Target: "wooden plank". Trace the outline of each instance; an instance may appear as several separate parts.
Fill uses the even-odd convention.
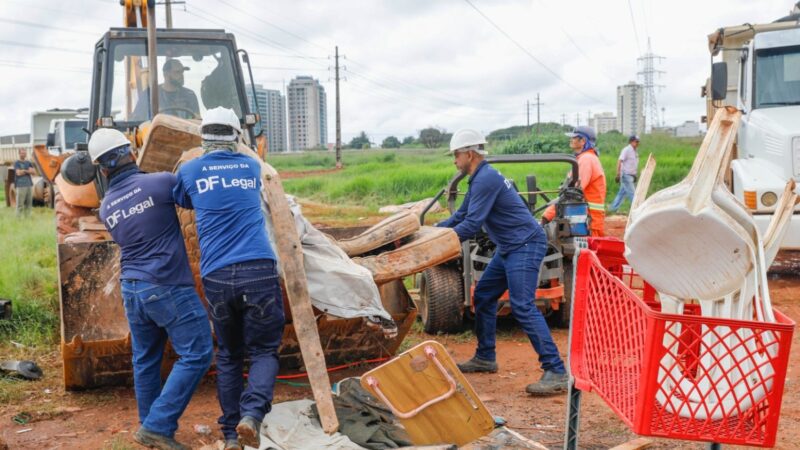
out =
[[[429,267],[441,264],[458,257],[461,253],[461,245],[457,235],[452,229],[423,226],[419,231],[412,235],[409,242],[397,249],[372,256],[352,258],[354,262],[370,270],[376,283],[381,284],[423,271]]]
[[[404,418],[397,416],[415,445],[455,444],[464,445],[490,433],[494,427],[494,420],[464,376],[459,370],[445,348],[440,343],[433,341],[426,341],[407,351],[392,360],[364,374],[361,378],[361,385],[377,398],[381,400],[381,394],[370,384],[372,379],[378,382],[377,387],[396,410],[402,413],[408,413],[427,404],[416,415]],[[429,348],[435,351],[435,358],[455,381],[456,388],[452,395],[437,402],[432,402],[450,391],[451,385],[432,358],[427,357],[425,351]]]
[[[361,255],[370,251],[411,235],[420,229],[419,217],[408,211],[403,211],[384,219],[355,237],[337,240],[336,244],[350,257]]]
[[[630,208],[631,212],[645,201],[656,165],[656,162],[651,152],[648,157],[645,167],[642,171],[637,185],[635,191],[633,200]]]
[[[637,438],[637,439],[621,444],[612,448],[611,450],[639,450],[651,447],[655,443],[651,440],[646,438]]]
[[[274,168],[265,163],[262,166],[262,178],[264,182],[264,188],[262,192],[268,205],[276,236],[277,251],[283,274],[294,327],[319,413],[322,426],[325,433],[332,434],[338,430],[339,425],[333,404],[330,383],[323,352],[307,286],[307,280],[303,263],[302,247],[280,178]]]

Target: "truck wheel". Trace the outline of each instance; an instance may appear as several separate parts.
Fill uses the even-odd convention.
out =
[[[7,200],[8,198],[7,203],[10,208],[16,208],[16,192],[15,185],[11,183],[5,193]]]
[[[464,297],[462,273],[454,267],[446,266],[435,266],[425,270],[419,277],[419,309],[425,332],[430,334],[457,331],[462,327],[463,321]]]

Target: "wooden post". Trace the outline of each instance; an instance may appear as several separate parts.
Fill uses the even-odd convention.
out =
[[[278,173],[270,166],[262,163],[265,196],[276,236],[277,251],[281,266],[294,325],[303,360],[310,382],[323,430],[330,435],[338,430],[339,425],[333,404],[330,382],[318,331],[309,296],[301,245],[292,215]]]

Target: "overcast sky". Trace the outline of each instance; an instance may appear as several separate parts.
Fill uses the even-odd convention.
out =
[[[452,131],[465,126],[485,131],[526,123],[525,103],[540,94],[542,120],[575,123],[577,113],[584,124],[588,112],[616,111],[616,87],[637,78],[637,58],[646,52],[649,38],[654,53],[666,58],[656,67],[665,72],[657,81],[666,87],[657,93],[659,108],[664,107],[666,125],[676,125],[704,114],[704,100],[698,95],[710,68],[706,36],[720,26],[770,22],[789,13],[792,0],[571,0],[344,0],[334,1],[288,0],[186,0],[186,5],[172,6],[175,28],[223,28],[236,34],[238,45],[251,53],[255,80],[268,88],[282,89],[296,75],[311,75],[325,85],[329,103],[328,140],[335,140],[333,61],[334,46],[339,45],[346,81],[341,83],[343,140],[363,130],[378,144],[387,135],[410,136],[431,125]],[[49,0],[0,0],[0,100],[0,135],[29,132],[31,111],[89,106],[91,54],[94,44],[110,26],[122,26],[122,10],[117,0],[77,0],[61,3]],[[159,27],[166,23],[163,7],[157,9]]]

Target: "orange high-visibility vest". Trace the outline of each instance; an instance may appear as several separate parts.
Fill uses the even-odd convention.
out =
[[[604,236],[604,227],[605,209],[604,204],[606,196],[606,180],[604,171],[597,155],[596,151],[593,147],[577,155],[577,159],[579,170],[579,176],[580,184],[584,194],[585,199],[588,204],[589,212],[591,219],[590,229],[592,236]],[[555,216],[555,205],[552,205],[545,210],[543,217],[550,222]]]

